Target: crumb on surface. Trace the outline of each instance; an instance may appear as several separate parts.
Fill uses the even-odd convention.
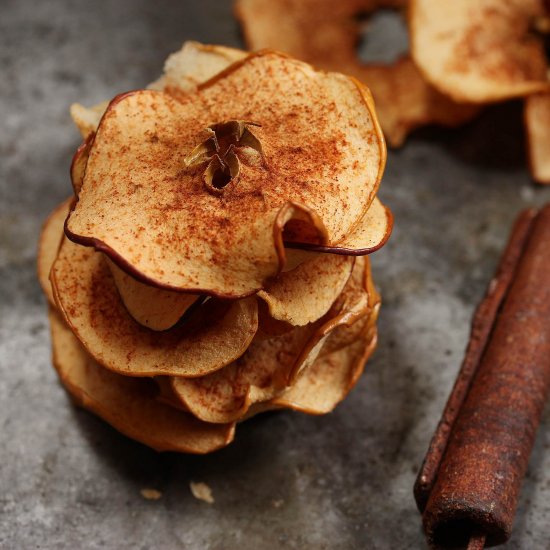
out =
[[[214,498],[213,498],[211,489],[206,483],[200,482],[190,482],[190,488],[191,492],[195,498],[211,504],[215,502]]]
[[[148,500],[158,500],[162,497],[162,493],[159,491],[155,489],[149,488],[142,488],[140,492],[143,498],[147,499]]]

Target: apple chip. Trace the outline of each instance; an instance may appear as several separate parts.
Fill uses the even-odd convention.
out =
[[[207,422],[224,423],[235,421],[242,417],[252,404],[269,400],[287,387],[293,369],[304,368],[314,361],[320,350],[323,341],[316,333],[317,326],[296,327],[285,334],[265,339],[254,339],[242,357],[230,365],[212,374],[194,379],[179,377],[172,378],[172,387],[175,394],[189,412],[198,418]]]
[[[252,403],[239,422],[265,411],[288,408],[310,414],[325,414],[333,410],[336,405],[345,398],[354,386],[363,371],[366,362],[376,348],[377,338],[376,322],[378,315],[380,301],[372,280],[368,280],[370,308],[368,314],[349,325],[342,325],[332,332],[314,362],[295,379],[293,384],[273,398],[267,401]],[[164,379],[158,379],[163,401],[172,406],[186,410],[184,406]],[[364,274],[365,278],[371,276],[368,265]]]
[[[70,108],[70,114],[73,121],[85,140],[92,134],[95,132],[104,113],[110,101],[104,101],[100,103],[88,108],[78,103],[72,104]]]
[[[63,227],[74,198],[70,197],[64,201],[53,210],[44,222],[40,236],[38,248],[37,269],[39,282],[43,291],[47,298],[50,305],[55,305],[52,287],[49,277],[51,269],[59,250],[63,237]]]
[[[250,49],[273,48],[283,51],[323,69],[340,71],[348,74],[367,84],[373,93],[381,125],[388,143],[395,148],[401,146],[409,133],[416,128],[430,124],[453,127],[463,124],[477,114],[478,108],[470,105],[455,103],[428,84],[408,56],[389,64],[361,64],[356,53],[356,45],[361,32],[361,24],[357,16],[368,15],[381,8],[401,8],[407,5],[407,0],[346,0],[335,3],[328,0],[289,0],[282,2],[267,0],[239,0],[236,5],[236,13],[241,22],[247,44]]]
[[[452,128],[460,126],[473,119],[480,111],[479,106],[463,103],[455,102],[427,82],[409,56],[405,56],[388,65],[374,64],[347,69],[348,72],[368,85],[372,91],[385,137],[392,147],[401,147],[407,136],[415,129],[430,125]]]
[[[200,378],[191,379],[180,377],[172,377],[172,387],[176,396],[187,410],[200,419],[208,422],[225,423],[238,420],[245,416],[252,405],[270,400],[290,386],[297,380],[301,373],[306,371],[318,356],[326,340],[334,330],[345,325],[350,326],[361,318],[370,315],[368,290],[366,286],[366,267],[364,258],[358,258],[350,280],[334,305],[324,317],[317,321],[271,337],[254,338],[246,352],[233,363],[214,373]]]
[[[79,194],[84,180],[85,172],[95,132],[91,132],[85,139],[81,145],[79,146],[72,159],[70,170],[71,181],[74,193],[77,198]]]
[[[351,79],[336,74],[316,72],[310,66],[272,51],[251,55],[204,84],[198,92],[175,99],[165,93],[144,90],[120,96],[111,103],[95,136],[78,202],[66,225],[66,234],[74,241],[101,250],[123,269],[147,283],[168,289],[236,298],[258,291],[269,277],[275,276],[284,264],[283,231],[285,240],[336,246],[360,221],[374,199],[385,162],[385,150],[368,91]],[[230,130],[227,121],[245,121],[262,152]],[[239,162],[238,176],[226,167],[235,156]],[[189,155],[204,143],[204,157]],[[241,89],[254,89],[254,95],[242,95]]]
[[[331,412],[346,396],[354,386],[363,371],[366,362],[376,347],[376,331],[369,338],[365,337],[355,341],[352,345],[317,358],[315,362],[302,374],[292,386],[274,399],[269,402],[275,408],[288,408],[310,414],[320,415]]]
[[[540,183],[546,184],[550,184],[550,93],[529,96],[525,101],[525,122],[528,141],[529,156],[531,171],[534,180]]]
[[[305,245],[311,251],[336,254],[356,256],[364,256],[376,251],[384,245],[390,237],[393,227],[393,215],[391,211],[381,203],[377,196],[375,197],[369,208],[358,223],[341,242],[334,246],[312,245]],[[292,246],[296,247],[305,246],[298,243],[288,243],[288,246]]]
[[[106,259],[121,299],[131,316],[140,324],[150,329],[160,331],[167,330],[175,325],[189,308],[198,300],[199,296],[192,294],[163,290],[146,285],[138,281],[121,270],[111,260]]]
[[[271,317],[298,327],[316,321],[326,314],[342,291],[352,272],[354,261],[352,256],[320,255],[313,259],[302,263],[294,269],[279,276],[266,284],[265,289],[259,292],[258,296],[264,300],[268,306]]]
[[[129,314],[119,297],[112,275],[104,257],[90,248],[79,246],[65,239],[52,269],[51,275],[55,299],[69,326],[93,358],[102,365],[115,372],[132,376],[150,376],[162,374],[188,376],[201,376],[221,368],[238,358],[247,348],[257,329],[257,306],[255,297],[227,303],[212,299],[199,308],[185,321],[164,332],[156,332],[142,326]]]
[[[342,323],[332,331],[321,351],[321,355],[330,354],[341,349],[352,345],[356,340],[361,338],[370,331],[374,329],[381,303],[380,295],[375,287],[371,272],[370,262],[368,258],[357,258],[358,266],[354,270],[351,278],[345,290],[336,302],[336,306],[343,309],[345,303],[354,303],[355,307],[347,307],[349,316],[346,323]],[[365,304],[365,294],[364,289],[366,289],[366,307]],[[365,307],[369,313],[364,315]]]
[[[187,41],[179,51],[169,56],[165,63],[163,76],[148,86],[149,89],[163,91],[169,93],[187,93],[195,91],[199,85],[208,80],[225,69],[233,63],[242,59],[249,54],[241,50],[224,46],[206,45],[193,41]]]
[[[231,64],[245,57],[247,53],[238,49],[214,45],[206,45],[192,41],[186,41],[179,51],[169,56],[165,64],[163,75],[157,80],[149,85],[149,89],[169,92],[174,91],[179,94],[195,91],[199,85],[223,70]],[[71,105],[70,112],[72,119],[84,138],[87,138],[96,131],[100,121],[110,101],[104,101],[96,105],[88,108],[78,103]]]
[[[548,90],[547,67],[543,41],[535,35],[533,25],[537,18],[544,16],[544,0],[460,0],[440,0],[436,2],[429,0],[411,0],[410,12],[411,52],[414,60],[428,81],[456,101],[479,103],[494,102]]]
[[[113,373],[102,367],[86,354],[79,342],[65,325],[59,314],[50,308],[49,316],[51,327],[53,351],[53,361],[62,383],[78,404],[101,417],[120,432],[159,451],[174,451],[199,454],[211,452],[227,445],[234,439],[235,424],[208,424],[200,421],[188,414],[161,403],[155,398],[156,390],[153,380],[126,377]]]

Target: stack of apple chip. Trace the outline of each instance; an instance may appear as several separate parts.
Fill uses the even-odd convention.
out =
[[[376,196],[385,163],[385,147],[368,90],[352,79],[339,74],[319,72],[304,63],[272,51],[248,55],[239,50],[189,43],[168,59],[163,77],[146,89],[124,94],[90,109],[75,104],[70,111],[85,140],[74,156],[71,172],[74,194],[50,215],[41,235],[38,265],[41,283],[49,302],[54,364],[65,387],[80,405],[96,413],[125,434],[156,449],[198,453],[214,451],[232,441],[236,423],[266,409],[290,408],[317,415],[331,411],[353,387],[376,343],[376,322],[380,301],[372,280],[367,254],[381,247],[390,235],[393,217]]]

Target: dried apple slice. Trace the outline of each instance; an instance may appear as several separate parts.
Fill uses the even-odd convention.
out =
[[[70,170],[71,181],[74,193],[78,198],[83,182],[86,168],[95,133],[91,132],[85,139],[81,145],[79,146],[72,159]]]
[[[298,247],[305,246],[308,250],[317,252],[356,256],[363,256],[371,253],[379,249],[386,243],[390,236],[393,228],[393,215],[389,208],[385,207],[376,196],[371,205],[358,224],[341,242],[334,246],[312,245],[293,242],[286,243],[288,247]]]
[[[408,3],[404,0],[378,0],[370,1],[346,0],[336,3],[325,0],[288,0],[283,3],[270,0],[239,0],[236,5],[236,14],[241,22],[247,44],[250,49],[273,48],[283,51],[323,69],[340,71],[351,75],[368,85],[373,94],[384,135],[390,146],[400,147],[411,130],[430,124],[455,127],[473,118],[479,110],[476,106],[455,103],[428,84],[408,56],[402,58],[391,64],[361,64],[356,53],[357,40],[361,32],[361,25],[356,16],[370,14],[381,8],[402,8]]]
[[[161,287],[235,298],[250,294],[262,287],[265,280],[279,272],[284,261],[281,233],[307,238],[309,244],[335,245],[356,226],[374,198],[385,162],[385,149],[368,92],[354,81],[340,75],[317,72],[307,65],[271,51],[252,55],[201,86],[200,91],[175,100],[166,94],[152,91],[139,91],[119,97],[110,104],[94,139],[79,200],[66,225],[66,233],[72,240],[101,250],[126,271],[148,283]],[[209,137],[203,131],[213,121],[246,120],[262,125],[253,132],[262,145],[266,160],[251,160],[248,153],[241,156],[240,176],[227,184],[221,194],[211,193],[204,181],[206,166],[185,166],[185,160],[197,145]],[[240,94],[241,89],[255,89],[251,96]]]
[[[525,123],[528,142],[529,157],[531,172],[533,179],[539,183],[546,184],[550,184],[550,93],[529,96],[525,101]]]
[[[199,84],[209,79],[233,63],[245,57],[247,53],[238,49],[214,45],[206,45],[187,40],[179,51],[169,56],[165,63],[163,75],[157,80],[149,85],[148,88],[178,95],[195,91]],[[87,138],[96,131],[100,121],[110,101],[105,101],[89,108],[77,103],[71,105],[70,112],[72,119],[84,138]]]
[[[110,101],[104,101],[100,103],[88,108],[78,103],[72,104],[70,108],[70,114],[73,121],[85,140],[96,131],[98,125]]]
[[[320,255],[312,260],[304,262],[294,269],[279,276],[266,284],[265,289],[258,292],[258,296],[266,302],[271,316],[275,319],[296,326],[301,326],[316,321],[326,314],[342,291],[352,272],[354,261],[352,256]]]
[[[69,326],[93,358],[102,365],[115,372],[133,376],[150,376],[163,374],[187,376],[201,376],[219,369],[233,361],[245,351],[257,330],[257,306],[255,297],[229,303],[212,299],[192,313],[189,319],[164,332],[156,332],[144,327],[134,320],[121,301],[111,273],[103,256],[92,249],[77,245],[65,239],[52,269],[51,276],[55,299]]]
[[[355,385],[364,370],[365,364],[376,348],[377,340],[376,325],[377,310],[374,310],[366,317],[350,327],[343,327],[341,329],[350,333],[345,339],[350,341],[350,345],[327,354],[323,352],[332,338],[332,334],[316,359],[310,367],[304,371],[290,387],[269,401],[254,403],[239,421],[245,420],[265,411],[281,409],[290,409],[308,414],[320,415],[331,412],[347,395]],[[173,393],[167,387],[165,397],[167,403],[176,407],[181,407]],[[363,325],[360,333],[356,333],[355,327],[359,324]]]
[[[532,25],[535,19],[544,15],[544,2],[540,0],[462,0],[458,2],[454,0],[412,0],[409,13],[412,57],[426,78],[443,93],[458,101],[478,103],[494,102],[548,90],[547,65],[543,42],[533,34]]]
[[[150,84],[147,88],[174,94],[188,93],[196,90],[198,86],[223,70],[233,63],[242,59],[249,54],[241,50],[224,46],[206,45],[193,41],[187,41],[179,51],[169,56],[164,65],[164,74],[156,81]]]
[[[355,269],[345,291],[336,305],[342,309],[344,303],[355,303],[355,308],[348,308],[349,316],[347,323],[342,323],[331,332],[321,351],[321,355],[329,354],[351,345],[370,331],[374,330],[381,303],[380,295],[375,287],[371,272],[371,266],[368,258],[358,258],[359,269]],[[366,289],[368,315],[364,315],[364,289]],[[362,262],[364,263],[364,268],[360,268]]]
[[[190,307],[199,299],[198,295],[163,290],[143,284],[127,274],[119,268],[108,258],[106,260],[111,271],[113,278],[121,299],[131,316],[140,324],[152,330],[163,331],[173,327]]]
[[[259,337],[254,339],[247,350],[237,361],[210,375],[194,379],[178,377],[172,378],[172,387],[175,395],[187,410],[200,419],[208,422],[223,423],[241,419],[245,416],[252,405],[270,400],[290,386],[317,358],[325,342],[338,327],[350,326],[361,318],[370,314],[368,293],[364,258],[358,258],[352,276],[341,295],[326,316],[316,322],[270,337]]]
[[[315,360],[320,348],[315,333],[316,327],[306,326],[296,328],[284,334],[265,339],[254,339],[244,354],[232,364],[212,374],[194,379],[179,377],[172,378],[172,387],[175,395],[189,412],[203,421],[217,423],[225,423],[235,421],[242,417],[252,404],[269,400],[284,389],[288,384],[287,379],[299,361],[300,366],[309,365]]]
[[[79,405],[102,418],[120,432],[158,451],[174,451],[198,454],[211,452],[227,445],[234,439],[235,424],[208,424],[200,421],[190,415],[163,404],[155,398],[156,390],[153,381],[146,379],[139,379],[118,375],[105,369],[88,356],[69,328],[64,323],[60,315],[51,308],[49,316],[51,328],[53,351],[53,361],[62,383]]]
[[[346,396],[354,386],[364,369],[365,363],[376,348],[376,332],[369,338],[363,337],[347,347],[320,357],[304,372],[292,386],[274,399],[269,402],[275,408],[288,408],[310,414],[319,415],[331,412]]]
[[[375,64],[351,67],[346,71],[367,84],[370,88],[375,98],[377,110],[386,139],[393,148],[402,146],[407,136],[415,129],[430,125],[452,128],[460,126],[473,119],[481,111],[479,106],[453,101],[428,83],[409,56],[405,56],[388,65]]]
[[[321,67],[320,63],[334,70],[341,70],[342,66],[358,65],[356,49],[360,28],[359,16],[363,16],[383,8],[401,8],[406,4],[406,0],[341,0],[337,3],[326,0],[287,0],[283,2],[274,2],[270,0],[237,0],[234,12],[241,23],[246,43],[250,49],[276,48]]]
[[[145,286],[127,275],[110,262],[110,267],[121,298],[132,317],[141,324],[154,330],[165,330],[173,326],[183,315],[188,308],[197,300],[198,296],[161,290]],[[45,222],[39,243],[38,266],[39,281],[50,303],[55,305],[49,274],[64,236],[63,226],[74,198],[69,198],[56,208]]]
[[[39,240],[37,262],[37,269],[39,282],[43,291],[47,298],[50,305],[55,305],[52,287],[49,277],[52,266],[57,256],[63,237],[63,227],[74,198],[70,197],[57,206],[50,214],[45,221],[43,225]]]

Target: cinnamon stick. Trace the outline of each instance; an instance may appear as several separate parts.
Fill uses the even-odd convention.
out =
[[[522,214],[516,223],[497,273],[475,315],[470,342],[462,368],[433,439],[415,486],[415,495],[419,509],[423,512],[424,528],[431,544],[438,547],[481,547],[505,542],[510,536],[521,483],[525,473],[543,408],[550,391],[550,205],[537,212],[529,211]]]

